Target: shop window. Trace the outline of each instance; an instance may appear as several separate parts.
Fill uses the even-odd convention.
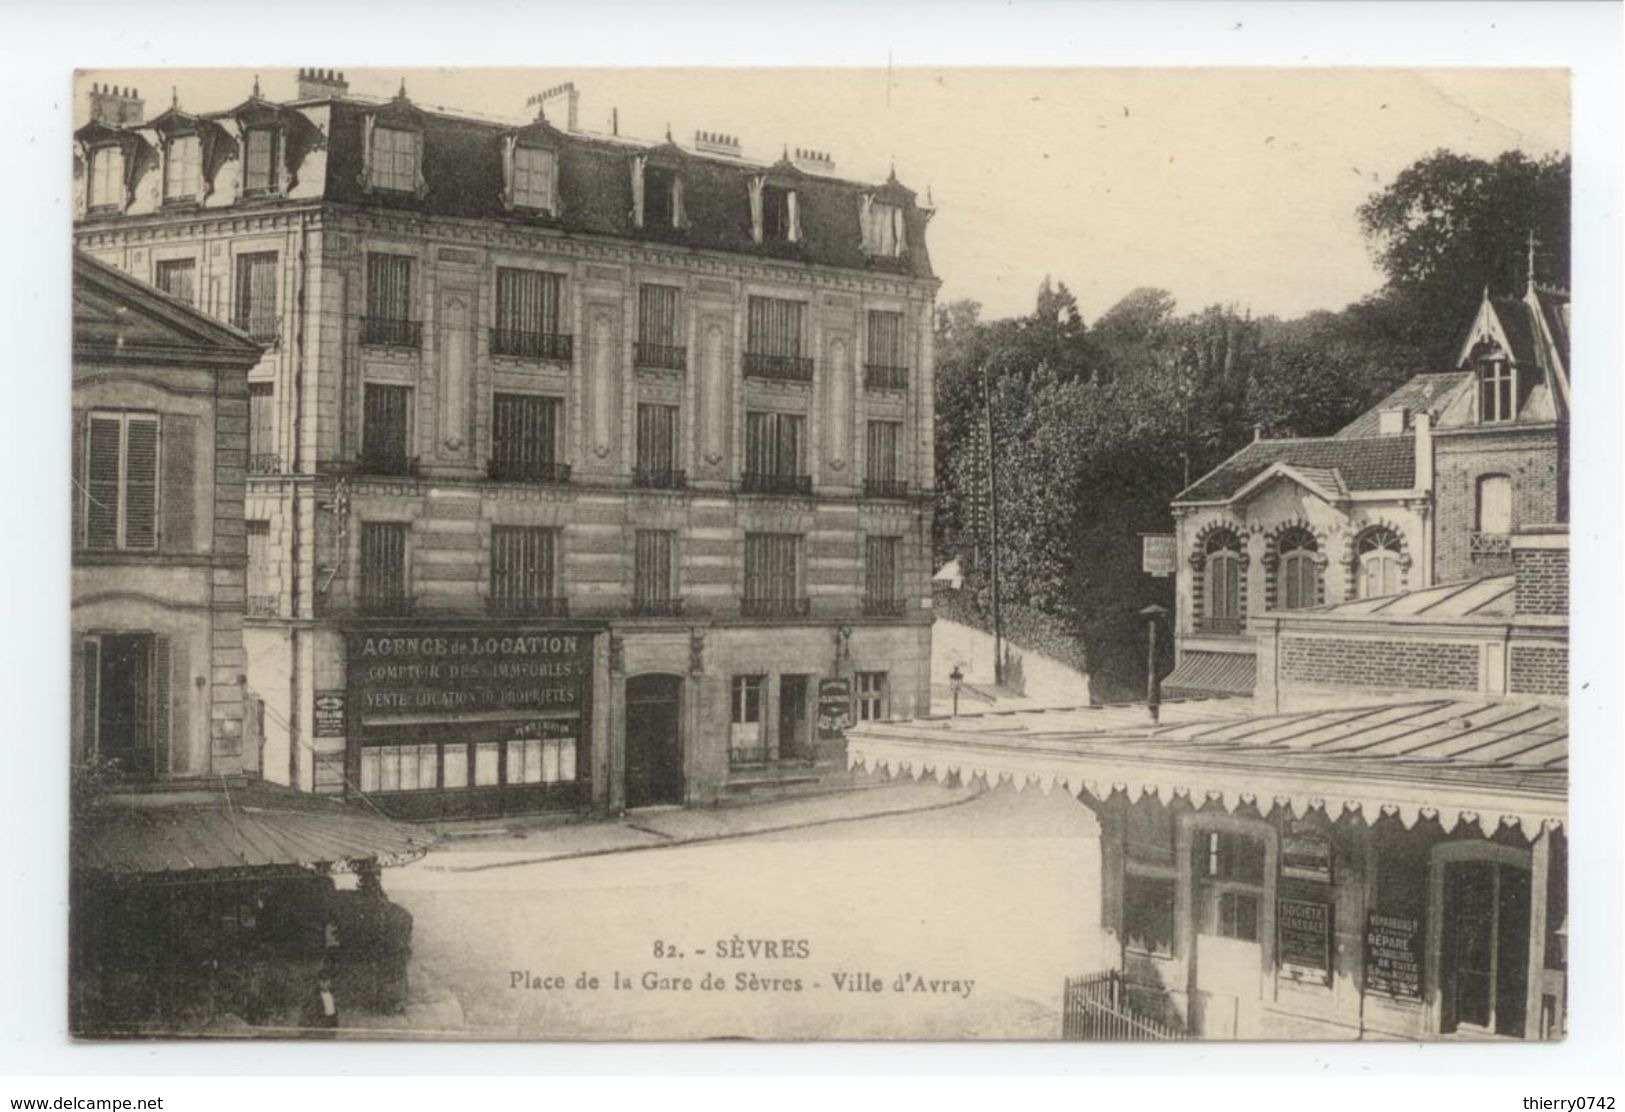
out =
[[[1524,1037],[1526,1016],[1531,894],[1529,871],[1522,867],[1485,861],[1459,861],[1444,865],[1442,904],[1444,918],[1441,945],[1441,1033],[1448,1033],[1465,1028],[1511,1037]]]
[[[501,749],[500,743],[478,743],[474,747],[474,783],[476,787],[496,786],[500,785],[500,771]]]
[[[1175,924],[1175,882],[1172,878],[1143,875],[1130,871],[1124,874],[1123,895],[1123,920],[1124,944],[1130,949],[1158,956],[1172,956]]]
[[[763,697],[766,677],[762,675],[737,675],[732,678],[731,693],[731,715],[729,741],[730,759],[733,763],[759,762],[767,759],[762,729]]]
[[[462,789],[468,786],[469,769],[468,746],[463,744],[447,744],[442,749],[442,788],[447,789]]]
[[[119,774],[140,778],[159,773],[160,753],[168,749],[170,726],[171,643],[168,637],[147,633],[108,634],[86,640],[82,645],[84,728],[85,748]]]

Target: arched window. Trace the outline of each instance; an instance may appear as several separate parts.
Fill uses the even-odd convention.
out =
[[[1241,582],[1241,542],[1234,534],[1227,531],[1218,531],[1209,538],[1206,545],[1205,584],[1205,617],[1216,632],[1224,632],[1224,626],[1238,627],[1241,616],[1240,596]]]
[[[1401,590],[1401,549],[1398,535],[1392,530],[1385,527],[1376,527],[1361,534],[1356,547],[1357,569],[1357,593],[1360,598],[1373,598],[1396,594]]]
[[[1306,530],[1294,528],[1284,532],[1278,540],[1277,599],[1278,608],[1292,610],[1314,606],[1318,600],[1319,568],[1318,546],[1314,536]]]

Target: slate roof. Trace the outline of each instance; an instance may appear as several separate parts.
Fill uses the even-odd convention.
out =
[[[1387,409],[1404,408],[1410,416],[1423,411],[1428,412],[1436,424],[1449,397],[1472,377],[1471,371],[1421,373],[1413,377],[1336,433],[1336,437],[1346,439],[1379,436],[1380,412]]]
[[[1335,470],[1344,488],[1353,491],[1412,489],[1415,480],[1414,439],[1407,435],[1363,438],[1335,437],[1300,439],[1265,439],[1252,442],[1174,498],[1174,504],[1225,501],[1274,463],[1286,463],[1303,468]]]
[[[1569,296],[1564,292],[1537,287],[1536,295],[1547,323],[1553,335],[1566,374],[1571,372],[1570,343],[1567,309],[1569,304]]]

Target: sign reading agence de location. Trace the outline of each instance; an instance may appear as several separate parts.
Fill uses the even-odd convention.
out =
[[[592,637],[574,632],[501,632],[471,630],[424,632],[369,632],[350,635],[351,710],[367,722],[416,721],[510,714],[515,717],[580,712],[591,673]]]

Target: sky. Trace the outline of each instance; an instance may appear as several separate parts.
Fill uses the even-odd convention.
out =
[[[580,89],[580,127],[606,133],[616,111],[622,135],[690,142],[697,128],[737,135],[747,157],[774,160],[787,145],[829,151],[843,177],[881,181],[890,170],[937,206],[927,237],[944,301],[971,297],[989,318],[1028,312],[1045,274],[1069,285],[1088,323],[1138,286],[1167,288],[1187,312],[1215,302],[1282,317],[1345,306],[1382,282],[1358,227],[1355,209],[1405,167],[1438,147],[1487,158],[1513,148],[1538,156],[1570,150],[1570,83],[1565,70],[1189,69],[360,69],[346,69],[352,93],[392,96],[403,82],[414,102],[518,121],[530,118],[526,97],[565,80]],[[247,97],[255,74],[249,70],[148,70],[83,70],[76,97],[76,122],[83,122],[90,81],[139,88],[153,116],[175,98],[189,112],[230,107]],[[266,68],[259,73],[264,96],[292,98],[295,70]]]

